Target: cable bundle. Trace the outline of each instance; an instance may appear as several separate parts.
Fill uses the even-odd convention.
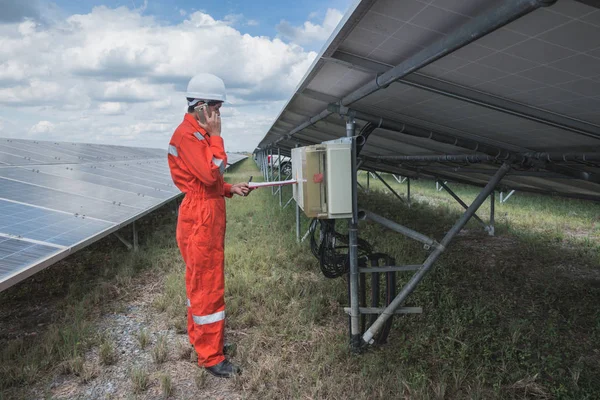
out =
[[[330,278],[336,278],[341,276],[349,271],[349,239],[348,235],[341,234],[335,230],[335,220],[313,219],[310,226],[310,238],[311,250],[313,254],[319,261],[321,270],[325,277]],[[373,252],[372,245],[365,240],[358,238],[358,258],[364,260]],[[318,229],[318,238],[316,233]]]

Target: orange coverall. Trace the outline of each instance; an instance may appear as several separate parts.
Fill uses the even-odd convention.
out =
[[[231,197],[231,185],[224,182],[223,175],[227,162],[222,137],[210,136],[202,129],[192,114],[186,114],[183,121],[175,131],[170,141],[168,159],[171,175],[175,184],[185,195],[179,210],[176,234],[176,239],[186,267],[185,275],[188,313],[188,338],[198,354],[198,365],[209,368],[225,360],[223,353],[225,307],[224,298],[224,242],[226,226],[226,211],[224,197]]]

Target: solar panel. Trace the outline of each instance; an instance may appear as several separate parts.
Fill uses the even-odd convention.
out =
[[[551,161],[537,159],[532,165],[514,168],[502,182],[502,186],[521,190],[600,200],[599,159],[561,160],[560,156],[566,154],[600,154],[600,9],[572,0],[560,0],[550,7],[542,7],[398,79],[359,96],[356,92],[395,67],[408,64],[441,41],[453,38],[465,24],[475,21],[500,3],[488,0],[446,1],[407,0],[400,2],[389,0],[364,0],[356,3],[340,24],[258,147],[279,147],[286,155],[294,146],[316,143],[345,136],[344,120],[331,105],[349,107],[346,113],[359,112],[365,117],[355,117],[361,128],[368,120],[376,125],[361,154],[364,169],[379,170],[414,177],[440,177],[478,185],[485,184],[495,170],[478,164],[479,171],[473,172],[470,163],[395,161],[381,157],[457,154],[481,154],[479,144],[514,153],[548,152],[560,157]],[[478,146],[459,146],[453,139],[468,139]],[[443,135],[446,140],[435,140],[433,132]]]
[[[228,167],[244,160],[249,157],[247,155],[235,153],[228,153],[227,155],[227,159]]]
[[[3,290],[85,246],[115,231],[182,194],[172,183],[165,150],[106,145],[57,142],[50,142],[0,138],[0,290]],[[240,154],[228,154],[228,164],[232,165],[248,157]]]

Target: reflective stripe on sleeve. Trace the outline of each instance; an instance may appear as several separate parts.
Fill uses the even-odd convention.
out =
[[[216,313],[204,316],[199,316],[193,315],[193,319],[196,324],[201,325],[211,324],[225,319],[225,311],[221,311]]]
[[[222,159],[219,159],[215,157],[214,156],[212,160],[214,164],[218,166],[220,171],[221,175],[223,175],[225,170],[225,166]]]
[[[194,135],[197,139],[201,141],[205,140],[204,136],[200,133],[199,132],[195,132]]]
[[[175,146],[171,145],[169,145],[168,149],[168,153],[176,157],[178,157],[178,155],[177,148]]]
[[[189,299],[186,299],[186,305],[187,307],[191,307],[191,303]]]

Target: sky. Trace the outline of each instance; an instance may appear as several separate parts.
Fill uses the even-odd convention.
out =
[[[227,152],[252,151],[268,130],[350,5],[353,0],[257,1],[121,0],[59,0],[52,2],[44,0],[0,0],[0,137],[96,143],[159,148],[166,148],[173,131],[182,120],[186,109],[185,90],[190,77],[199,72],[213,73],[225,81],[229,104],[222,109],[223,136]]]

